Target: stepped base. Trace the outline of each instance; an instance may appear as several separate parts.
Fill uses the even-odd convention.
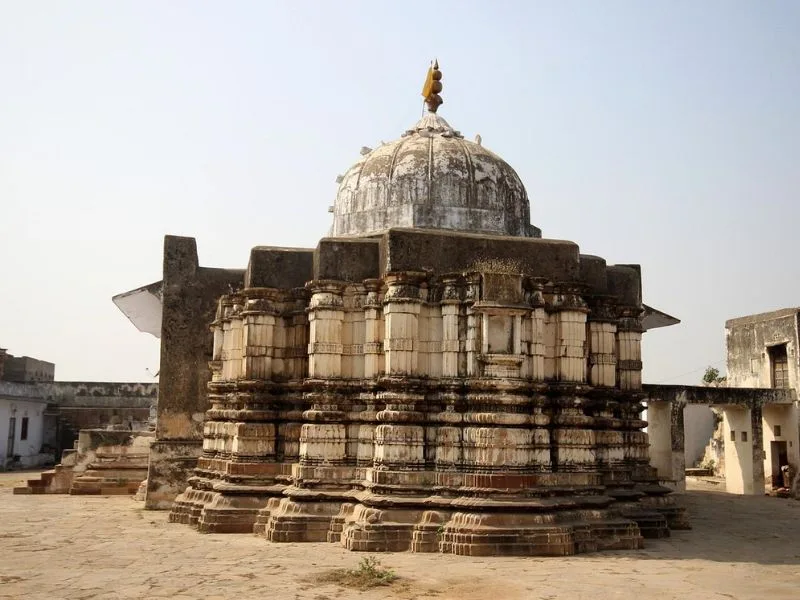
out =
[[[636,549],[643,547],[643,538],[636,522],[616,516],[611,511],[566,511],[562,513],[464,512],[385,510],[356,506],[352,512],[350,522],[345,525],[341,534],[341,544],[350,550],[370,552],[403,551],[445,553],[470,556],[564,556],[603,550]]]
[[[436,552],[472,556],[564,556],[596,551],[643,548],[644,537],[661,537],[668,534],[666,517],[656,511],[639,511],[633,519],[619,513],[608,498],[562,498],[557,500],[499,501],[472,499],[469,509],[460,500],[437,497],[416,498],[378,497],[366,493],[357,495],[360,502],[347,501],[343,492],[341,501],[332,492],[330,497],[295,497],[270,499],[257,517],[252,530],[273,542],[313,542],[326,541],[340,544],[349,550],[369,552]],[[439,511],[425,508],[436,504],[443,506]]]
[[[170,512],[169,521],[190,524],[203,533],[252,533],[259,514],[271,498],[281,493],[285,486],[281,485],[263,486],[250,486],[224,483],[218,482],[212,485],[207,481],[202,481],[203,489],[188,488],[177,497]]]

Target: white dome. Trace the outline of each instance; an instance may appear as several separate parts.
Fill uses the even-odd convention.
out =
[[[370,151],[346,172],[341,181],[333,208],[334,218],[331,234],[336,237],[373,234],[393,227],[443,229],[488,234],[535,237],[538,230],[530,224],[530,208],[526,191],[516,172],[502,159],[478,143],[467,141],[442,118],[429,111],[417,124],[399,139]]]

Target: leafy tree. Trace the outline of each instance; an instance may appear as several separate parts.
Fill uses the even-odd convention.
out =
[[[711,366],[708,366],[702,378],[703,383],[706,385],[718,384],[723,382],[727,379],[724,377],[720,377],[718,369]]]

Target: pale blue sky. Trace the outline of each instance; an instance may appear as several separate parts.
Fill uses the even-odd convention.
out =
[[[476,133],[520,173],[532,201],[532,220],[547,237],[568,239],[611,262],[642,264],[645,302],[684,320],[681,325],[648,333],[643,341],[646,382],[698,382],[706,364],[724,365],[724,321],[731,317],[800,304],[795,245],[800,215],[800,2],[713,0],[646,1],[206,2],[45,2],[0,0],[0,347],[55,362],[57,379],[144,380],[158,368],[158,340],[136,330],[110,301],[112,295],[160,279],[162,237],[166,233],[196,236],[202,265],[243,268],[253,245],[314,246],[329,226],[336,177],[358,158],[358,148],[397,138],[421,113],[420,89],[429,60],[438,55],[444,76],[442,116],[471,139]]]

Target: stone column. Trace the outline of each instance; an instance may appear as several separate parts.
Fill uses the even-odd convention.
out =
[[[560,381],[580,383],[586,383],[586,324],[588,309],[576,288],[555,289],[552,309],[556,311],[556,321],[557,325],[556,334],[556,378]]]
[[[459,377],[459,354],[461,342],[459,335],[459,322],[461,310],[461,291],[460,278],[456,276],[442,278],[443,287],[441,304],[442,318],[442,377],[447,378]]]
[[[222,318],[224,314],[225,310],[224,302],[226,297],[224,295],[219,301],[215,320],[211,325],[211,329],[213,337],[213,345],[212,358],[208,365],[212,375],[211,382],[223,381],[223,365],[222,356],[224,336]]]
[[[535,285],[528,295],[527,303],[532,307],[528,318],[530,322],[529,359],[529,368],[528,373],[532,380],[537,381],[544,381],[545,377],[545,322],[546,318],[545,303],[543,292],[543,287],[540,283]]]
[[[589,334],[589,383],[594,386],[605,387],[614,387],[616,383],[616,368],[617,364],[616,347],[616,341],[617,327],[612,305],[606,301],[598,300],[588,318]]]
[[[223,339],[222,344],[222,377],[224,381],[233,381],[241,378],[243,371],[243,321],[242,310],[244,299],[237,295],[231,295],[225,304],[225,308],[222,320]]]
[[[303,288],[294,288],[291,294],[291,308],[288,312],[286,320],[287,324],[286,358],[285,375],[291,380],[299,380],[308,376],[308,354],[309,332],[309,322],[306,310],[309,300],[309,291]]]
[[[243,326],[243,355],[244,369],[243,378],[247,380],[268,380],[272,378],[272,361],[275,347],[274,332],[278,313],[274,305],[274,299],[268,290],[250,290],[242,315],[244,321]]]
[[[479,273],[471,273],[465,277],[464,300],[466,307],[466,317],[467,325],[465,349],[466,359],[466,369],[465,376],[470,377],[478,377],[480,373],[480,367],[479,358],[481,354],[482,347],[481,314],[473,309],[474,304],[480,299],[480,289],[481,277]]]
[[[309,360],[309,375],[310,379],[335,378],[342,378],[342,332],[344,315],[342,295],[343,291],[343,285],[336,282],[324,281],[313,281],[307,286],[312,293],[309,308],[310,339],[308,348]]]
[[[424,273],[409,272],[388,274],[385,279],[387,290],[384,300],[384,311],[386,322],[384,345],[386,352],[386,370],[388,376],[394,378],[387,391],[379,392],[377,397],[386,407],[375,415],[379,424],[375,431],[375,446],[373,478],[375,482],[395,485],[402,482],[402,478],[389,472],[421,469],[424,465],[424,429],[422,425],[424,417],[417,409],[424,399],[423,395],[412,389],[412,379],[417,373],[417,346],[419,342],[418,317],[422,301],[420,295],[420,285],[425,277]]]
[[[384,372],[384,355],[383,344],[384,326],[382,304],[382,299],[380,295],[382,284],[379,279],[364,280],[366,295],[363,306],[364,312],[364,323],[365,333],[363,351],[364,349],[364,379],[372,379],[377,377]]]
[[[343,346],[342,363],[342,377],[349,379],[364,379],[364,345],[366,330],[366,324],[363,306],[366,296],[366,291],[360,286],[350,285],[346,288],[343,298],[344,317],[343,322],[341,342]]]
[[[633,307],[622,307],[620,313],[620,317],[617,328],[617,377],[620,388],[624,390],[641,390],[641,373],[642,369],[641,352],[642,324],[639,317],[640,309]]]
[[[387,274],[385,280],[387,290],[384,300],[385,330],[384,345],[386,359],[386,373],[390,376],[405,376],[418,374],[417,366],[419,337],[418,324],[421,302],[419,285],[424,277],[424,273],[411,272]]]

